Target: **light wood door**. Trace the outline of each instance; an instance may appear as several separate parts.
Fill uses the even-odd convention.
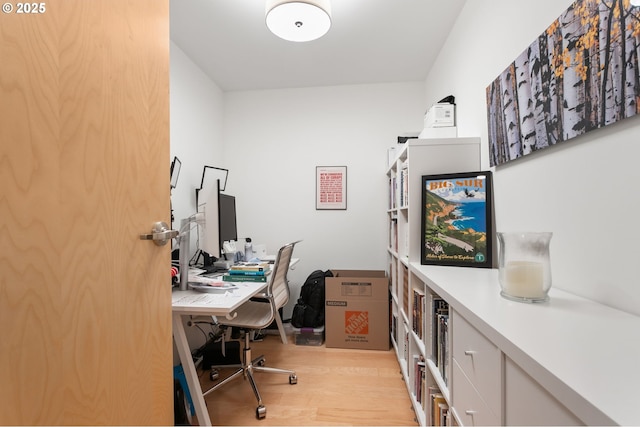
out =
[[[0,20],[0,425],[64,425],[173,424],[171,308],[169,272],[170,246],[159,247],[138,237],[151,230],[154,221],[169,221],[169,0],[48,0],[30,6],[31,13],[18,13],[18,2],[6,2]]]

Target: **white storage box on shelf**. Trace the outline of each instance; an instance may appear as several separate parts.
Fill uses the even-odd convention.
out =
[[[430,108],[426,113],[424,119],[424,128],[419,135],[419,139],[452,138],[457,138],[457,129],[455,121],[455,104],[447,103],[437,103]]]
[[[425,115],[424,124],[425,130],[426,128],[443,127],[448,127],[455,126],[455,104],[447,103],[438,103],[429,108],[429,109]]]

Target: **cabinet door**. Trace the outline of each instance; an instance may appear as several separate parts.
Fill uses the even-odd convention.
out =
[[[453,335],[452,344],[452,351],[453,357],[469,380],[478,391],[493,413],[501,414],[501,391],[502,377],[501,366],[502,354],[500,350],[460,315],[454,310],[452,328]]]
[[[581,421],[522,369],[509,358],[505,358],[505,425],[556,425],[584,425]]]
[[[454,413],[462,426],[481,426],[500,425],[500,417],[492,411],[484,400],[463,372],[459,364],[454,360],[453,367],[453,384],[452,388]]]

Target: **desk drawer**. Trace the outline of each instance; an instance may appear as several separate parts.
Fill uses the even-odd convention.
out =
[[[501,351],[460,315],[454,311],[452,327],[453,334],[452,345],[453,358],[457,363],[462,371],[490,408],[496,414],[501,414],[501,386],[502,382]]]
[[[488,406],[463,372],[458,363],[454,361],[453,366],[453,385],[452,383],[453,399],[452,406],[458,420],[463,426],[490,426],[501,425],[500,419]]]

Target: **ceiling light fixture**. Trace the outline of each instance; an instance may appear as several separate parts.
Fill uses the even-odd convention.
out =
[[[311,41],[319,38],[326,34],[331,26],[331,13],[329,0],[305,0],[301,1],[281,0],[266,0],[266,24],[270,31],[279,37],[285,40],[297,42],[302,42]]]

